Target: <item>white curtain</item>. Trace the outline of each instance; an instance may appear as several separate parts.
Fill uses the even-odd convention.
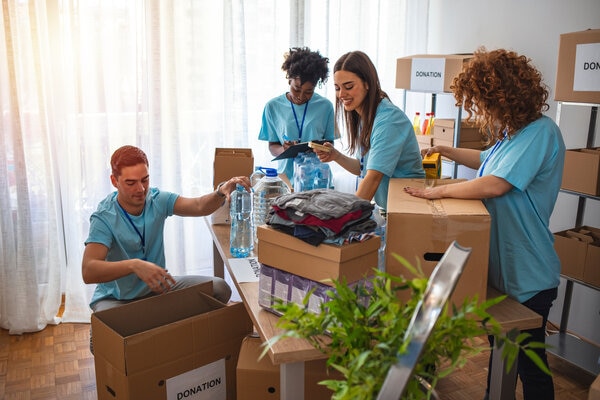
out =
[[[149,156],[151,184],[189,197],[212,191],[212,162],[215,147],[252,147],[257,165],[271,165],[266,143],[256,140],[264,102],[288,89],[281,67],[284,52],[291,46],[305,45],[321,51],[333,63],[343,52],[359,49],[369,53],[378,68],[384,88],[400,106],[401,92],[395,88],[395,58],[405,55],[405,23],[409,4],[420,0],[395,1],[343,0],[190,0],[186,1],[134,0],[3,0],[0,12],[0,237],[0,326],[15,334],[36,331],[60,322],[89,322],[88,302],[94,286],[82,283],[80,265],[90,215],[100,200],[113,190],[109,180],[109,157],[117,147],[131,143],[144,149]],[[202,219],[172,217],[167,224],[165,238],[168,268],[175,274],[212,274],[212,243]],[[319,92],[334,100],[332,78]],[[64,294],[65,307],[62,319],[56,317]]]

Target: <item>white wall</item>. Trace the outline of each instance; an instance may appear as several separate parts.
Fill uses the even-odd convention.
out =
[[[523,0],[505,0],[501,1],[483,0],[430,0],[428,44],[427,54],[468,53],[483,45],[488,49],[507,48],[528,56],[542,73],[546,84],[551,88],[550,99],[554,98],[554,91],[560,34],[590,29],[600,29],[600,0],[547,0],[543,1]],[[596,343],[600,342],[600,293],[576,284],[572,303],[568,329],[581,336]],[[568,148],[585,147],[590,108],[578,107],[563,108],[560,125]],[[577,197],[561,193],[551,220],[551,230],[558,231],[574,227]],[[600,227],[600,201],[588,200],[583,224]],[[564,282],[562,282],[558,299],[551,311],[550,320],[558,324],[560,320]],[[556,119],[557,103],[552,100],[547,115]],[[600,146],[600,127],[596,127],[595,146]]]

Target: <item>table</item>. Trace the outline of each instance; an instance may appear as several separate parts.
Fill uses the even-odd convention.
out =
[[[213,225],[208,217],[204,218],[213,239],[213,250],[214,272],[215,276],[223,277],[226,267],[262,341],[266,341],[283,331],[276,326],[279,317],[274,314],[263,309],[258,305],[258,282],[237,282],[229,267],[228,261],[231,256],[229,249],[229,241],[230,225]],[[304,400],[304,362],[317,359],[323,359],[327,356],[312,346],[306,339],[289,338],[278,342],[269,350],[268,354],[273,364],[280,366],[280,380],[281,400]],[[497,320],[506,332],[514,328],[521,330],[531,329],[540,326],[542,317],[514,300],[507,297],[504,301],[489,308],[488,312]],[[501,349],[497,350],[492,359],[492,370],[489,400],[510,400],[514,399],[516,379],[516,363],[507,374],[501,356]],[[488,287],[487,292],[488,298],[498,297],[502,294],[493,288]]]

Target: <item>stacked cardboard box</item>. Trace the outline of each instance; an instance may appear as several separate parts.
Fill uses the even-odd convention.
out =
[[[472,58],[472,54],[458,54],[436,55],[428,54],[426,55],[415,55],[399,58],[397,59],[396,88],[406,89],[414,91],[427,92],[451,92],[450,87],[454,79],[462,70],[464,65]]]
[[[207,294],[212,292],[212,285],[200,285],[133,302],[126,305],[92,314],[92,325],[96,380],[98,399],[137,400],[173,400],[188,397],[192,394],[202,393],[204,397],[194,397],[227,400],[236,400],[236,367],[241,342],[252,330],[252,323],[243,304],[224,305]]]
[[[394,258],[394,254],[401,256],[414,265],[420,265],[426,275],[429,276],[447,249],[455,239],[460,246],[473,248],[471,254],[451,299],[456,305],[460,305],[465,299],[477,296],[479,300],[486,300],[490,228],[491,218],[481,200],[440,199],[436,200],[428,200],[411,196],[404,191],[404,186],[423,186],[423,180],[415,179],[390,179],[388,198],[387,223],[385,259],[387,272],[399,276],[411,277],[407,270]],[[436,180],[436,185],[453,183],[461,180],[449,179]],[[404,291],[400,291],[399,296],[405,295]]]
[[[442,145],[452,147],[455,145],[455,127],[456,121],[453,119],[445,119],[437,118],[434,123],[433,136],[432,141],[433,145]],[[485,147],[482,141],[482,137],[478,127],[473,124],[462,120],[459,136],[460,140],[458,142],[456,147],[476,149],[484,149]]]

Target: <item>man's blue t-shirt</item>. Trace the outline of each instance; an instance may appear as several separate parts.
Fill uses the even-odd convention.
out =
[[[179,195],[173,193],[160,191],[156,188],[150,188],[147,196],[142,214],[138,216],[128,214],[129,219],[117,201],[117,192],[112,193],[99,203],[97,210],[90,216],[90,231],[85,243],[99,243],[109,248],[106,261],[118,261],[137,258],[152,262],[166,269],[163,238],[163,231],[166,218],[173,215],[174,204]],[[97,284],[90,305],[104,298],[114,298],[120,300],[131,300],[151,293],[147,285],[133,273],[113,281]],[[142,237],[145,244],[142,247]]]
[[[491,226],[488,280],[492,286],[509,295],[520,302],[524,302],[540,291],[554,288],[559,285],[560,261],[553,247],[554,238],[548,227],[549,222],[561,184],[564,161],[565,147],[560,130],[549,117],[543,116],[522,129],[510,139],[504,139],[500,144],[481,153],[482,164],[478,172],[478,176],[493,175],[504,179],[513,185],[513,189],[504,195],[483,200],[486,207],[492,218]]]

